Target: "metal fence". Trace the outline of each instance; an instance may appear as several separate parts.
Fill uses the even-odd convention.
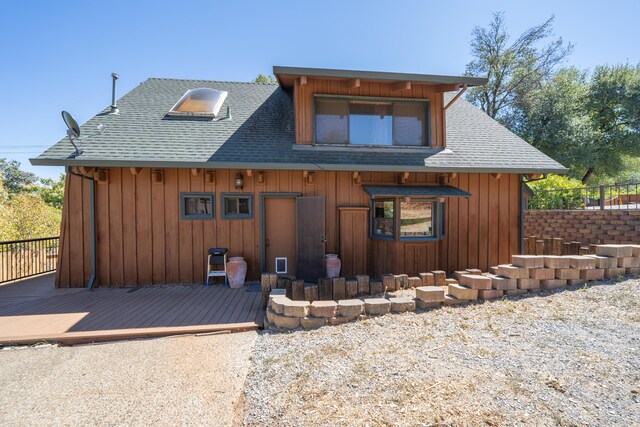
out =
[[[601,186],[550,190],[537,191],[534,196],[528,197],[527,208],[530,210],[623,210],[640,209],[640,183],[630,183],[626,184],[602,185]]]
[[[0,242],[0,283],[2,283],[52,271],[56,269],[59,247],[59,237],[48,237],[35,239],[8,241]]]

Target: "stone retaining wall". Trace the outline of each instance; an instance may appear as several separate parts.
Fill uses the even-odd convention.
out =
[[[313,329],[326,325],[336,325],[372,316],[438,308],[444,305],[465,304],[479,299],[486,300],[556,289],[619,276],[640,274],[640,245],[596,245],[596,254],[583,256],[574,255],[562,256],[513,255],[512,263],[493,267],[489,273],[473,270],[458,271],[449,279],[441,271],[424,273],[412,278],[405,275],[384,275],[378,280],[369,280],[369,276],[361,276],[357,279],[336,278],[332,279],[321,279],[319,285],[301,283],[304,290],[295,292],[297,296],[324,295],[323,299],[316,298],[311,300],[294,298],[293,280],[279,282],[282,288],[278,288],[278,278],[268,274],[263,275],[263,290],[267,289],[266,314],[265,326],[270,329],[285,330],[300,328]],[[371,293],[361,298],[349,297],[350,293]],[[303,291],[314,287],[318,289],[315,293]],[[333,295],[345,296],[334,300]],[[274,288],[269,287],[271,283],[276,284]]]
[[[551,211],[535,210],[526,211],[524,218],[524,237],[535,236],[561,238],[567,241],[575,241],[580,242],[584,245],[593,244],[609,244],[640,243],[640,210],[555,210]]]

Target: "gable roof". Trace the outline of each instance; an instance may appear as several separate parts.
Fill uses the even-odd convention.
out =
[[[542,153],[463,99],[457,100],[447,111],[447,148],[443,150],[424,147],[332,147],[296,145],[292,93],[275,84],[150,78],[118,100],[119,115],[110,115],[108,107],[81,126],[83,138],[80,142],[83,154],[73,159],[74,149],[66,137],[30,162],[34,165],[121,167],[177,167],[265,169],[380,171],[546,173],[562,173],[567,169]],[[166,113],[186,91],[198,87],[209,87],[230,92],[221,109],[221,117],[230,107],[231,121],[192,120],[169,118]],[[107,126],[102,134],[95,131],[99,123]],[[453,95],[446,94],[447,102]]]

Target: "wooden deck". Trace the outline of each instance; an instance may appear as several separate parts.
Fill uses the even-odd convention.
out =
[[[236,290],[225,286],[154,286],[135,288],[99,288],[93,291],[53,289],[53,277],[48,276],[47,280],[41,279],[38,286],[30,283],[21,290],[19,282],[10,287],[0,285],[0,345],[32,343],[46,341],[62,342],[66,344],[185,334],[251,330],[261,328],[264,314],[260,307],[261,293],[258,286],[250,285]]]

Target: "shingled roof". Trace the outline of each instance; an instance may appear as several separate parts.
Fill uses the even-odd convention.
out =
[[[295,144],[293,103],[291,93],[275,84],[167,79],[151,78],[142,83],[118,101],[119,115],[110,115],[107,108],[80,127],[82,134],[88,136],[80,141],[84,153],[73,159],[74,150],[67,138],[63,139],[31,161],[32,165],[151,167],[186,167],[319,170],[382,171],[424,171],[534,173],[560,173],[566,171],[564,167],[539,151],[462,98],[458,100],[447,110],[447,149],[396,147],[343,147],[301,146]],[[229,106],[232,119],[218,121],[168,118],[166,113],[187,90],[200,87],[208,87],[230,92],[220,112],[223,117]],[[95,131],[99,123],[107,126],[102,134]]]

